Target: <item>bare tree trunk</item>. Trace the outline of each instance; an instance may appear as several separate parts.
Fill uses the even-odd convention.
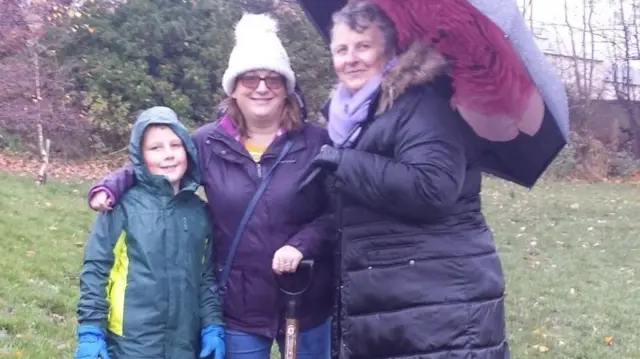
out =
[[[585,29],[585,33],[588,28],[591,44],[590,51],[591,59],[596,60],[592,58],[595,56],[595,42],[593,25],[592,20],[593,15],[594,11],[594,0],[589,0],[587,5],[589,8],[589,12],[587,17],[583,16],[584,20],[586,17]],[[595,67],[594,65],[594,61],[592,61],[587,71],[586,67],[584,72],[589,74],[587,80],[587,87],[591,93],[593,89],[593,76]],[[586,40],[586,34],[582,37]],[[583,40],[583,46],[586,46],[585,42]],[[588,97],[591,99],[591,96]]]
[[[38,51],[38,45],[37,40],[33,39],[29,47],[31,51],[31,55],[34,63],[35,83],[35,97],[34,101],[36,102],[38,107],[37,112],[37,128],[39,148],[42,164],[36,178],[36,184],[45,184],[47,180],[47,171],[49,166],[50,152],[50,147],[51,143],[49,138],[45,138],[42,123],[42,108],[41,101],[42,103],[40,69],[40,61]]]
[[[38,136],[40,152],[41,160],[43,162],[38,173],[36,181],[37,184],[45,184],[47,180],[47,172],[49,164],[50,145],[51,145],[50,139],[45,140],[43,132],[43,128],[41,124],[37,125],[38,132]]]
[[[529,26],[532,31],[534,27],[533,4],[533,0],[522,0],[522,14],[524,21],[529,23]]]
[[[638,98],[636,92],[636,78],[631,77],[629,86],[630,104],[633,111],[628,111],[630,116],[629,120],[631,133],[633,135],[632,144],[632,150],[636,157],[636,158],[640,157],[640,119],[638,119]],[[632,58],[635,60],[640,60],[640,30],[638,20],[640,14],[639,7],[636,0],[632,0],[632,17],[631,24],[632,28],[633,48]]]
[[[582,74],[580,73],[579,58],[582,58],[584,61],[584,56],[578,53],[575,36],[574,30],[569,19],[569,11],[568,0],[564,0],[564,8],[565,24],[569,32],[569,38],[571,42],[571,46],[573,63],[573,67],[575,79],[575,83],[577,94],[581,99],[584,93],[582,81]]]
[[[582,0],[582,21],[581,28],[574,27],[570,21],[568,0],[564,0],[564,21],[568,32],[571,50],[571,66],[574,77],[573,81],[576,94],[575,102],[579,111],[580,115],[572,117],[572,128],[576,131],[580,133],[584,132],[586,123],[591,113],[592,98],[599,96],[599,94],[594,92],[594,75],[596,63],[595,54],[595,36],[593,26],[594,0]]]

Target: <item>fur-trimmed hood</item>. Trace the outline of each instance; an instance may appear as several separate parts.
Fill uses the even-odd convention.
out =
[[[428,44],[416,41],[404,52],[399,55],[396,63],[383,77],[380,92],[380,97],[375,112],[376,116],[389,109],[397,98],[405,92],[409,87],[422,84],[429,83],[439,76],[444,74],[447,66],[447,61],[438,51]],[[328,115],[331,98],[335,92],[337,86],[331,91],[329,99],[325,104],[322,111],[322,115],[328,120]]]
[[[397,98],[405,92],[409,87],[430,82],[444,73],[447,63],[446,59],[431,46],[422,42],[414,42],[407,50],[398,56],[397,63],[384,75],[382,79],[380,99],[375,112],[378,115],[389,109]]]

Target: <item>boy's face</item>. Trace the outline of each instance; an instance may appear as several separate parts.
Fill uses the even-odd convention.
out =
[[[187,155],[183,144],[181,140],[173,131],[169,126],[159,125],[161,126],[151,126],[146,129],[143,138],[142,152],[144,161],[150,173],[154,175],[160,175],[165,176],[172,185],[176,191],[179,188],[180,182],[186,171],[187,167]]]

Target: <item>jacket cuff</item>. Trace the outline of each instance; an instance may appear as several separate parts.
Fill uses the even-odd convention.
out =
[[[98,336],[104,338],[106,335],[106,331],[101,327],[100,326],[93,323],[84,323],[80,325],[79,324],[77,331],[78,336],[87,335],[93,335]]]
[[[203,331],[207,328],[210,327],[215,327],[217,326],[224,327],[224,323],[220,315],[215,315],[207,318],[203,318],[201,322],[201,327]]]
[[[304,259],[309,257],[308,248],[308,247],[304,242],[301,237],[296,235],[288,240],[285,245],[289,245],[295,248],[302,253]]]
[[[209,325],[204,327],[201,331],[201,336],[212,335],[224,338],[224,336],[225,330],[223,326],[219,324],[212,324],[214,325]]]

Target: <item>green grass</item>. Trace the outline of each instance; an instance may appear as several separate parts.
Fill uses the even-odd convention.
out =
[[[80,269],[83,247],[92,219],[92,214],[88,211],[83,195],[86,191],[86,186],[76,185],[50,184],[38,186],[30,179],[0,173],[0,246],[2,253],[0,260],[0,357],[21,357],[30,359],[70,357],[74,347],[75,307],[77,297],[78,273]]]
[[[483,194],[485,211],[496,236],[508,283],[508,329],[513,358],[595,359],[610,358],[640,358],[640,283],[635,275],[640,271],[640,209],[640,186],[605,184],[541,184],[531,192],[503,182],[487,179]],[[77,276],[81,263],[83,244],[93,218],[85,203],[86,184],[73,185],[52,183],[37,187],[32,180],[0,173],[0,267],[0,357],[37,359],[70,358],[74,349],[75,308],[77,297]]]

